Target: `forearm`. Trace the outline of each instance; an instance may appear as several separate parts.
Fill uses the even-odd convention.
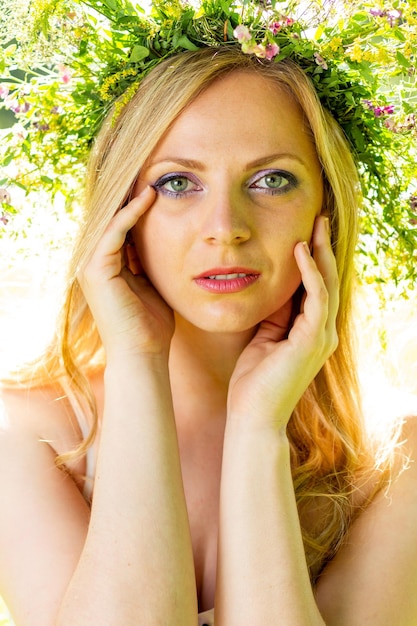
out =
[[[194,625],[197,613],[194,571],[187,512],[184,496],[167,366],[155,362],[138,362],[108,364],[105,375],[105,406],[101,431],[96,478],[90,525],[84,550],[61,613],[59,626],[76,623],[80,626],[95,623],[103,625],[121,623],[134,626],[164,623],[168,614],[173,625],[183,626]]]
[[[286,436],[266,429],[255,432],[246,432],[235,424],[226,428],[222,470],[218,575],[216,594],[216,626],[250,626],[254,624],[281,624],[287,626],[325,626],[316,605],[308,574],[290,469],[289,445]]]

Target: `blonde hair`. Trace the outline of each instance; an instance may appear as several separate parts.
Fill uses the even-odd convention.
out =
[[[340,310],[336,321],[340,344],[301,399],[288,425],[295,490],[300,512],[314,508],[320,523],[306,524],[303,530],[307,559],[313,581],[340,545],[355,513],[353,494],[358,473],[370,466],[358,398],[358,389],[352,357],[350,320],[352,283],[354,272],[353,260],[357,233],[358,184],[356,168],[343,133],[331,116],[323,109],[309,80],[302,70],[291,61],[264,62],[233,47],[218,47],[183,53],[160,64],[144,79],[138,91],[116,119],[108,117],[93,147],[87,177],[85,218],[73,256],[65,306],[55,340],[35,369],[31,369],[25,381],[37,384],[66,379],[81,406],[93,416],[91,432],[77,450],[58,459],[59,464],[83,455],[95,437],[97,422],[95,403],[87,378],[105,363],[96,327],[77,280],[77,271],[85,264],[114,214],[126,203],[140,170],[170,126],[184,109],[214,81],[233,71],[254,72],[287,90],[300,105],[312,134],[323,170],[325,193],[324,211],[330,216],[333,247],[340,279]]]

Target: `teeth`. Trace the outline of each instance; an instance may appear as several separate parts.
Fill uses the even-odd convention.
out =
[[[242,278],[248,275],[244,273],[231,273],[233,274],[213,275],[212,275],[207,278],[218,280],[229,280],[238,278]]]

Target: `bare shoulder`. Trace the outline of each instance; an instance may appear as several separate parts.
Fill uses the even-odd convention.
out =
[[[370,626],[414,626],[417,622],[417,543],[416,538],[417,518],[417,417],[412,416],[403,420],[391,478],[386,489],[382,489],[356,519],[345,543],[331,563],[326,567],[317,585],[317,600],[326,623],[341,626],[353,624],[366,624]]]
[[[80,432],[72,410],[68,401],[59,386],[52,385],[33,388],[12,388],[1,387],[0,392],[0,432],[3,438],[17,437],[23,440],[27,437],[36,439],[45,442],[58,454],[73,447],[80,440]]]
[[[68,402],[60,389],[52,386],[33,389],[20,389],[2,388],[0,395],[0,500],[2,504],[2,514],[0,518],[0,592],[6,600],[16,622],[23,625],[39,626],[53,624],[58,604],[79,556],[85,538],[89,516],[89,508],[82,495],[80,486],[68,473],[58,468],[55,462],[57,454],[71,450],[79,441],[81,436]]]

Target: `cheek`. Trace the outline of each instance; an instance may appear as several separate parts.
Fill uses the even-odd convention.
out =
[[[151,269],[154,259],[159,255],[158,242],[159,240],[158,233],[152,225],[152,220],[149,219],[150,215],[146,215],[141,218],[132,230],[132,236],[141,265],[146,273]]]

